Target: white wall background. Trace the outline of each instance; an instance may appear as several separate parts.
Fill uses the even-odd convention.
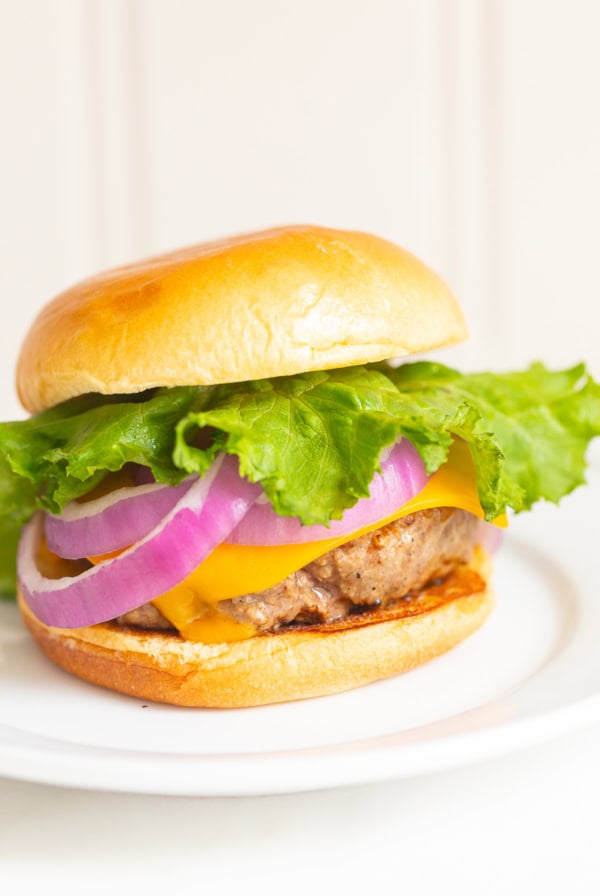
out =
[[[473,331],[470,344],[445,357],[464,366],[510,367],[540,356],[556,366],[585,358],[600,375],[600,247],[600,3],[588,0],[251,0],[0,0],[0,369],[0,416],[21,414],[13,394],[12,373],[20,340],[39,306],[64,286],[101,268],[145,254],[241,230],[301,221],[372,230],[406,245],[438,269],[462,299]]]

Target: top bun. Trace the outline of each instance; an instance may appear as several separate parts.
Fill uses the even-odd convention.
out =
[[[18,363],[17,389],[25,409],[37,412],[72,397],[91,392],[111,394],[140,392],[156,386],[211,385],[366,363],[421,352],[462,340],[467,333],[459,305],[441,279],[411,254],[384,240],[368,234],[308,226],[277,228],[195,246],[102,273],[62,293],[42,310],[26,337]]]

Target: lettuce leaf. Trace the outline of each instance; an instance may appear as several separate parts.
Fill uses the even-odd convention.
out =
[[[382,451],[401,434],[413,441],[431,474],[445,461],[453,436],[468,442],[476,467],[479,495],[488,520],[510,508],[521,512],[540,499],[557,501],[584,481],[585,453],[590,439],[600,434],[600,388],[580,365],[564,371],[550,371],[537,362],[524,372],[501,374],[464,374],[439,364],[421,361],[394,369],[386,365],[363,366],[213,387],[181,387],[157,390],[137,396],[83,396],[23,421],[0,424],[0,592],[14,589],[14,551],[20,527],[39,506],[58,513],[67,503],[92,489],[106,474],[132,462],[149,467],[158,481],[174,485],[190,472],[204,473],[220,450],[239,456],[241,474],[261,483],[277,513],[299,517],[306,524],[326,524],[367,494]]]
[[[383,373],[377,370],[358,367],[222,386],[208,397],[202,410],[189,413],[177,426],[174,464],[188,472],[203,473],[218,450],[239,455],[241,474],[261,483],[278,514],[299,517],[304,524],[327,523],[366,496],[383,448],[397,440],[398,422],[394,413],[398,397],[398,390]],[[211,447],[203,449],[193,446],[195,434],[204,427],[212,427],[216,433]]]
[[[518,512],[528,509],[540,499],[556,502],[584,482],[586,449],[591,439],[600,434],[600,387],[587,373],[584,364],[562,371],[549,371],[542,363],[535,363],[527,371],[501,374],[482,373],[465,375],[439,364],[420,362],[389,371],[388,375],[396,385],[408,407],[415,413],[415,420],[410,431],[404,426],[403,433],[413,440],[430,471],[438,466],[438,432],[446,431],[467,440],[475,463],[479,496],[487,519],[493,519],[509,507]]]

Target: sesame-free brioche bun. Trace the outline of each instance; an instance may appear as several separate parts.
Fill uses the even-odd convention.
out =
[[[156,386],[211,385],[373,362],[417,353],[460,341],[465,337],[465,326],[459,306],[441,279],[411,254],[385,240],[369,234],[298,225],[244,235],[192,247],[99,274],[62,293],[43,309],[26,337],[18,363],[17,390],[25,408],[34,413],[72,397],[91,392],[110,394],[139,392]]]
[[[46,626],[33,615],[19,594],[19,605],[26,625],[43,652],[58,665],[86,681],[144,700],[184,706],[234,708],[268,704],[337,693],[405,672],[453,648],[481,626],[492,609],[493,596],[488,583],[490,562],[487,554],[478,548],[472,565],[459,567],[440,584],[429,587],[413,598],[325,625],[306,626],[236,642],[210,645],[191,642],[171,633],[120,627],[111,623],[70,630]]]

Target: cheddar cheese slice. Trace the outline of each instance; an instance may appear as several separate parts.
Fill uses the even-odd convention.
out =
[[[250,637],[255,633],[251,626],[237,624],[217,610],[215,605],[224,600],[264,590],[274,585],[323,554],[344,543],[402,517],[421,510],[443,506],[462,508],[483,519],[484,515],[477,492],[474,467],[468,447],[465,443],[455,442],[446,463],[431,477],[423,490],[410,501],[388,517],[346,535],[303,544],[268,546],[248,546],[223,543],[179,585],[154,600],[154,604],[185,638],[209,643]],[[504,527],[508,523],[503,515],[494,524]]]

